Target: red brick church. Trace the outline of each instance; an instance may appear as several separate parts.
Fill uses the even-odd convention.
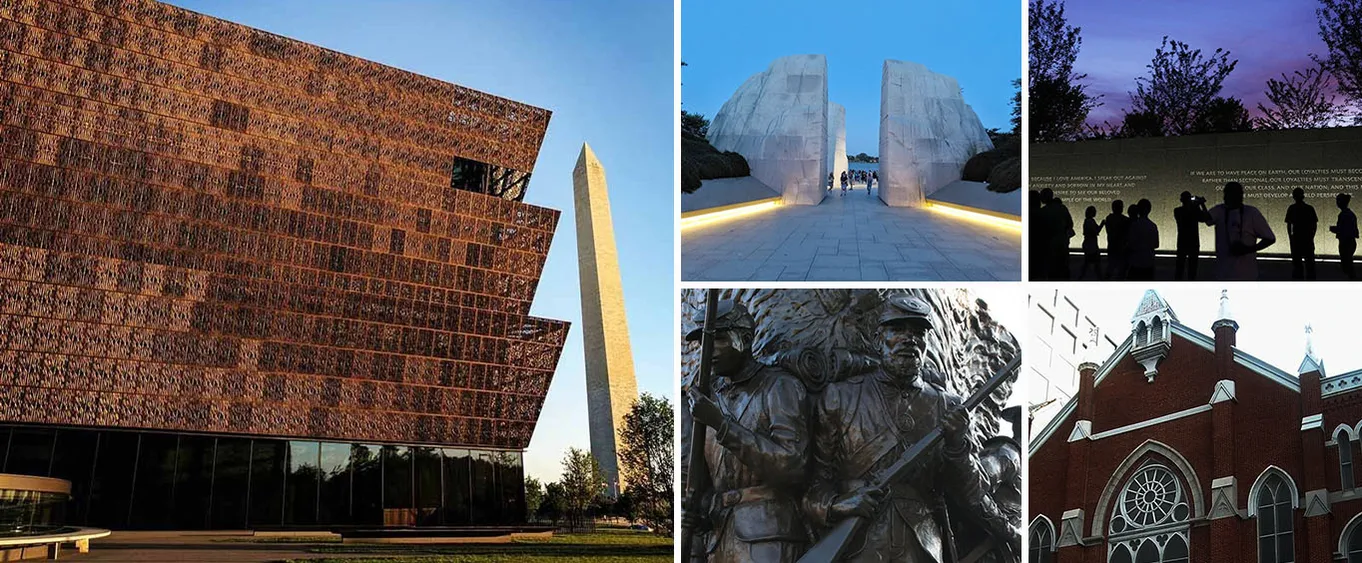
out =
[[[1230,314],[1227,297],[1222,294],[1220,312],[1209,335],[1179,323],[1176,314],[1156,292],[1147,291],[1133,317],[1131,333],[1105,363],[1082,362],[1078,394],[1051,423],[1031,436],[1029,455],[1029,550],[1032,563],[1205,563],[1362,562],[1362,481],[1354,468],[1362,426],[1362,370],[1330,376],[1308,343],[1295,374],[1267,364],[1234,345],[1239,327]],[[1298,337],[1285,329],[1281,338]]]

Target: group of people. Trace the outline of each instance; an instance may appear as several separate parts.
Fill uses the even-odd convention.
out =
[[[873,372],[830,383],[817,396],[807,390],[798,375],[754,360],[755,322],[742,303],[721,301],[713,323],[712,394],[691,393],[693,420],[704,425],[705,474],[691,475],[703,500],[690,500],[683,509],[682,527],[693,532],[694,554],[708,563],[794,562],[844,519],[863,518],[866,524],[841,561],[956,561],[976,550],[989,552],[979,561],[1007,563],[1020,562],[1020,447],[1011,437],[1001,436],[978,443],[971,437],[970,415],[961,398],[944,389],[938,375],[924,370],[927,336],[934,328],[930,305],[920,298],[902,295],[887,299],[879,313],[879,367]],[[910,477],[885,484],[886,469],[924,437],[940,430],[944,442],[918,456]],[[686,340],[701,340],[705,322],[701,315]]]
[[[844,196],[850,189],[854,188],[854,184],[862,183],[866,184],[867,194],[871,194],[874,183],[878,181],[877,171],[857,170],[843,170],[840,178],[841,190],[841,195]],[[833,188],[834,182],[834,172],[829,172],[827,188],[829,191]]]
[[[1244,203],[1244,188],[1239,182],[1229,182],[1224,186],[1222,203],[1208,209],[1205,198],[1182,192],[1181,203],[1173,212],[1177,229],[1174,280],[1196,280],[1200,241],[1200,229],[1203,224],[1215,227],[1215,263],[1217,280],[1258,280],[1257,253],[1276,243],[1276,237],[1267,220],[1258,208]],[[1155,279],[1155,256],[1160,243],[1158,227],[1150,218],[1152,203],[1143,198],[1124,213],[1124,201],[1112,201],[1110,214],[1098,222],[1096,206],[1086,207],[1082,229],[1083,262],[1077,279],[1085,279],[1090,273],[1097,279],[1151,281]],[[1069,280],[1072,276],[1069,261],[1070,240],[1076,235],[1074,221],[1067,207],[1048,189],[1030,192],[1029,250],[1031,279]],[[1304,202],[1304,191],[1297,187],[1292,194],[1294,201],[1285,216],[1293,266],[1293,280],[1316,280],[1315,243],[1318,221],[1314,207]],[[1349,207],[1351,196],[1341,192],[1335,198],[1339,211],[1336,223],[1328,229],[1338,240],[1342,273],[1348,279],[1355,279],[1354,258],[1359,233],[1356,216]],[[1106,230],[1107,267],[1102,270],[1099,237]]]

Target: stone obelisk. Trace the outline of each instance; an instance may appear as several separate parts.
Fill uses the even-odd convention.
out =
[[[617,252],[603,167],[589,146],[584,144],[573,174],[583,326],[588,408],[591,449],[605,477],[609,494],[616,497],[623,486],[619,471],[617,444],[625,417],[638,395],[623,299]]]

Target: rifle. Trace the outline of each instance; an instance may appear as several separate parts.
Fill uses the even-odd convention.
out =
[[[688,497],[683,505],[684,510],[691,511],[700,508],[705,488],[696,486],[696,479],[707,480],[708,470],[705,458],[705,447],[708,427],[699,421],[693,420],[690,438],[690,453],[686,487]],[[699,370],[693,382],[694,391],[706,397],[710,393],[711,373],[711,359],[715,331],[713,327],[716,319],[719,299],[719,289],[709,289],[707,293],[705,314],[701,340],[701,354]],[[681,563],[692,563],[695,531],[683,522],[681,538]]]
[[[796,563],[832,563],[841,559],[851,542],[863,529],[867,519],[857,516],[852,516],[842,520],[812,548],[799,559]],[[899,459],[887,469],[885,478],[875,485],[876,489],[883,490],[896,481],[904,477],[919,457],[926,451],[940,443],[945,438],[939,425],[903,452]],[[963,409],[972,410],[985,400],[1020,364],[1020,353],[964,402]]]

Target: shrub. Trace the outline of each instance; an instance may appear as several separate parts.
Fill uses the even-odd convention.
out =
[[[988,183],[987,189],[994,192],[1005,193],[1021,189],[1021,157],[1012,157],[995,166],[990,172],[987,179]]]

